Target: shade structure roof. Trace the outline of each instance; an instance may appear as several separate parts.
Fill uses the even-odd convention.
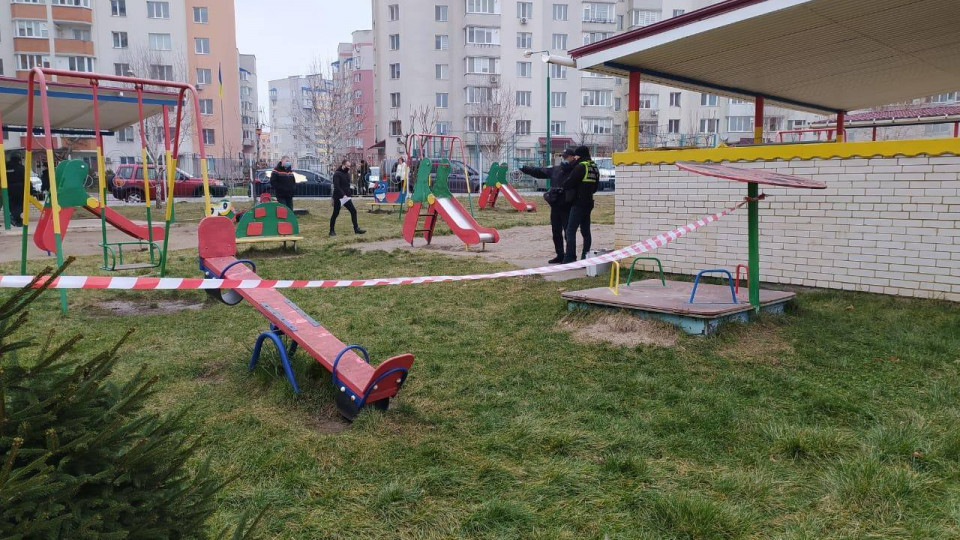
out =
[[[762,95],[769,103],[812,112],[841,112],[867,108],[960,89],[960,0],[729,0],[570,51],[579,69],[622,76],[638,71],[643,81],[746,99]]]
[[[51,126],[55,130],[71,130],[94,131],[94,125],[91,86],[48,82],[47,89]],[[136,92],[131,88],[114,87],[100,85],[98,95],[101,131],[112,131],[132,125],[140,121]],[[28,114],[28,84],[27,80],[0,77],[0,112],[4,126],[26,126]],[[170,107],[172,116],[178,101],[178,94],[144,90],[144,118],[160,114],[164,105]],[[34,128],[43,126],[41,113],[39,88],[35,86],[34,117]]]

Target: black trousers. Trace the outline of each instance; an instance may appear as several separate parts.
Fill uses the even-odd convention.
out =
[[[282,195],[278,194],[276,196],[278,202],[285,205],[292,211],[293,209],[293,194],[286,195]]]
[[[342,205],[339,199],[333,197],[333,212],[330,221],[330,230],[331,232],[335,230],[335,224],[340,212],[341,206],[349,211],[351,215],[352,224],[355,231],[359,229],[357,212],[351,198],[346,204]]]
[[[571,208],[566,231],[566,238],[567,244],[564,259],[564,263],[573,262],[577,260],[576,237],[577,230],[579,229],[583,238],[583,248],[581,254],[583,258],[590,249],[592,242],[592,238],[590,228],[590,221],[591,215],[594,205],[593,200],[586,204],[576,204]]]
[[[565,255],[564,238],[567,225],[569,220],[570,206],[561,202],[550,206],[550,219],[554,246],[557,257],[562,259]]]
[[[11,184],[8,187],[9,208],[11,224],[15,226],[22,226],[23,200],[24,185],[18,186]]]

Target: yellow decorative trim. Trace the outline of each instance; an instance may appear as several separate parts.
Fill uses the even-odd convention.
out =
[[[632,151],[636,151],[639,145],[639,111],[628,111],[628,125],[627,148]]]
[[[960,156],[960,137],[947,139],[935,139],[830,143],[793,144],[785,145],[764,145],[741,147],[725,147],[696,149],[656,150],[614,153],[613,159],[616,165],[674,164],[679,161],[704,162],[833,159],[848,159],[852,158],[936,156],[948,154]]]

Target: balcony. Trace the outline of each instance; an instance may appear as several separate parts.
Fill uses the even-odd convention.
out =
[[[54,41],[55,50],[57,54],[62,54],[89,56],[95,56],[94,47],[94,42],[82,40],[57,38]]]
[[[52,18],[54,22],[63,22],[78,23],[92,25],[93,21],[93,13],[91,9],[86,7],[72,6],[52,6]]]
[[[16,3],[10,5],[11,19],[47,20],[46,5],[20,4]]]
[[[50,51],[48,38],[14,38],[14,49],[15,53],[49,53]]]

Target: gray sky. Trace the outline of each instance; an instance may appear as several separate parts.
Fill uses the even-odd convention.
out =
[[[239,53],[256,55],[259,81],[259,104],[268,115],[268,81],[306,73],[314,60],[319,58],[325,61],[334,61],[336,57],[338,43],[352,41],[351,33],[356,30],[370,29],[372,25],[371,0],[236,0],[237,36]]]

